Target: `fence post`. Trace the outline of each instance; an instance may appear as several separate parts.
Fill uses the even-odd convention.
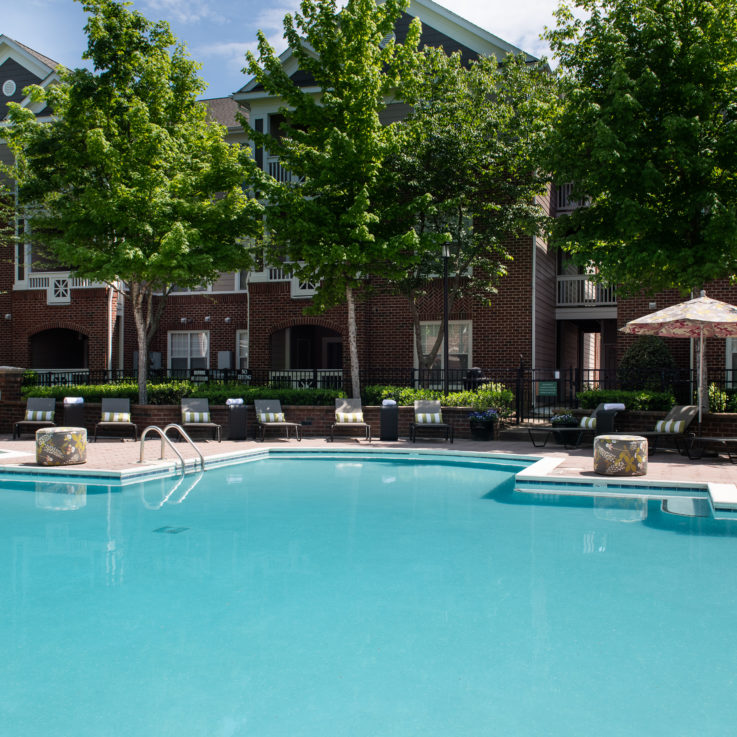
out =
[[[516,423],[518,426],[521,422],[523,409],[523,399],[522,394],[523,390],[524,368],[524,363],[522,359],[520,359],[520,363],[517,370],[516,387],[515,397],[516,401],[515,413],[516,417]]]

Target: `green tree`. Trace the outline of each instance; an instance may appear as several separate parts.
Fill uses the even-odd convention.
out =
[[[573,198],[587,205],[556,221],[553,239],[581,265],[595,265],[603,281],[620,284],[626,293],[643,290],[649,294],[671,285],[688,291],[716,278],[735,276],[737,267],[737,4],[732,0],[580,0],[572,6],[563,4],[557,13],[557,28],[545,34],[558,58],[565,105],[552,137],[551,164],[557,183],[573,182]],[[584,19],[573,16],[573,7],[583,11]]]
[[[449,257],[449,310],[465,294],[490,302],[511,258],[508,247],[510,237],[540,233],[545,222],[544,212],[535,199],[547,191],[547,179],[540,168],[541,156],[557,102],[555,81],[544,63],[531,63],[522,55],[509,57],[500,65],[496,58],[482,58],[464,67],[458,54],[449,57],[440,49],[426,48],[413,76],[403,89],[403,98],[413,110],[400,127],[400,149],[386,162],[376,195],[385,201],[387,227],[396,229],[396,220],[417,231],[417,244],[414,263],[393,285],[409,299],[414,323],[417,355],[425,368],[432,366],[443,340],[442,324],[430,352],[424,355],[421,341],[418,302],[443,269],[442,248],[447,245]]]
[[[268,200],[266,222],[269,234],[266,254],[273,264],[289,258],[294,274],[318,284],[313,308],[318,311],[343,302],[347,303],[352,390],[355,397],[360,393],[355,306],[356,295],[364,290],[370,274],[395,275],[401,273],[415,237],[414,230],[378,238],[377,225],[383,216],[370,197],[384,161],[394,142],[394,126],[382,127],[378,114],[412,68],[420,30],[418,21],[413,22],[404,45],[387,40],[408,0],[389,0],[378,6],[374,0],[350,0],[339,13],[334,0],[303,0],[300,13],[284,19],[285,37],[303,72],[311,74],[321,92],[304,91],[289,77],[263,35],[259,33],[259,58],[249,53],[247,69],[269,93],[284,100],[281,111],[286,121],[281,138],[251,132],[256,143],[280,158],[282,165],[300,180],[295,184],[268,181],[263,193]]]
[[[52,122],[40,125],[29,110],[11,105],[8,140],[16,156],[19,196],[35,242],[43,243],[57,260],[81,276],[103,281],[117,288],[132,304],[138,343],[139,402],[146,402],[147,350],[172,287],[192,287],[213,279],[218,272],[246,266],[248,254],[239,239],[260,232],[262,207],[244,191],[243,182],[249,160],[245,150],[225,143],[223,128],[206,121],[206,108],[195,99],[206,87],[197,74],[198,66],[175,41],[166,22],[153,23],[114,0],[82,0],[89,17],[85,28],[89,43],[84,55],[94,69],[61,70],[61,83],[46,90],[31,88],[33,99],[47,102],[55,114]]]

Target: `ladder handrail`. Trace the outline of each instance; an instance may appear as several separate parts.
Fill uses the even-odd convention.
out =
[[[145,428],[142,433],[140,439],[140,454],[138,463],[144,463],[144,441],[148,432],[154,430],[161,438],[161,443],[160,460],[164,460],[165,448],[165,442],[173,450],[178,457],[181,463],[181,467],[183,474],[185,471],[185,459],[181,454],[174,446],[161,428],[155,425],[152,425]]]
[[[167,432],[171,429],[177,430],[180,434],[199,456],[201,467],[204,471],[205,465],[205,461],[204,456],[181,425],[174,423],[170,423],[164,428],[163,432],[165,437]]]

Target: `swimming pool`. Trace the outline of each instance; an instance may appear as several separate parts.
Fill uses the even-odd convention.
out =
[[[204,474],[119,485],[6,478],[0,485],[0,644],[0,735],[89,737],[251,735],[266,737],[362,736],[597,735],[725,735],[735,720],[737,526],[734,522],[664,513],[659,500],[516,493],[514,475],[524,463],[484,462],[472,458],[394,457],[293,453],[215,469]]]

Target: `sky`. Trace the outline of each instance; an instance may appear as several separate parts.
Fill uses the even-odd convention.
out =
[[[298,8],[299,0],[278,0],[263,2],[255,0],[136,0],[132,6],[151,20],[165,20],[169,22],[176,37],[187,46],[189,54],[202,65],[200,74],[209,86],[203,98],[227,96],[244,85],[248,78],[242,73],[246,50],[256,51],[256,32],[261,29],[279,53],[287,47],[282,38],[282,21],[285,14]],[[26,0],[22,3],[3,0],[3,9],[0,15],[0,32],[71,68],[84,65],[81,56],[86,47],[86,38],[83,31],[86,19],[80,3],[72,0]],[[508,42],[535,56],[549,55],[549,50],[540,36],[546,26],[555,26],[553,12],[559,0],[441,0],[439,4]]]

